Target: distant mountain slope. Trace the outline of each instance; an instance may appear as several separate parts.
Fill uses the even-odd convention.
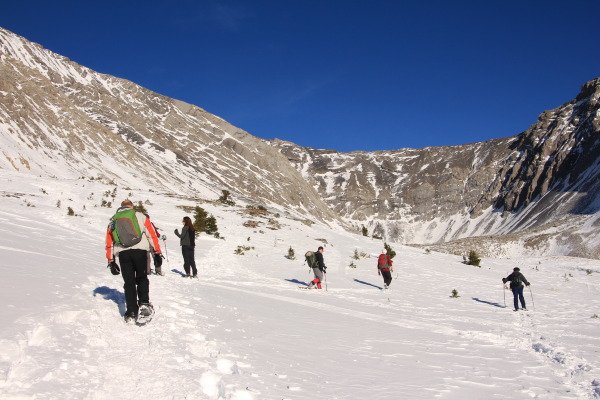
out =
[[[598,220],[600,205],[600,119],[600,78],[585,84],[576,99],[553,110],[544,112],[533,126],[515,137],[459,146],[404,149],[394,151],[341,153],[331,150],[323,150],[301,147],[292,143],[277,141],[272,142],[317,189],[325,201],[341,216],[351,220],[357,228],[364,224],[372,233],[407,243],[438,243],[466,237],[514,233],[530,228],[542,228],[549,224],[559,224],[576,236],[577,246],[569,244],[569,235],[563,238],[566,244],[562,251],[579,255],[594,256],[600,251],[595,244],[598,232],[575,233],[572,220],[565,224],[565,216],[582,215],[590,217],[577,219],[581,225]]]
[[[446,244],[445,251],[457,251],[464,243],[453,248],[452,240],[486,236],[495,242],[484,250],[511,254],[512,243],[523,244],[524,236],[508,242],[495,236],[526,234],[538,254],[561,254],[600,257],[600,175],[599,114],[600,78],[586,83],[575,100],[542,114],[534,125],[518,136],[465,145],[388,151],[343,153],[302,147],[292,143],[259,139],[196,106],[157,94],[128,81],[92,71],[0,27],[0,168],[59,177],[102,177],[125,187],[142,184],[154,190],[215,200],[225,188],[239,201],[270,207],[303,219],[315,219],[360,229],[363,224],[371,233],[399,243]]]
[[[105,177],[125,186],[141,181],[155,189],[191,195],[201,195],[216,198],[224,188],[251,203],[258,203],[287,210],[307,217],[333,221],[338,218],[321,200],[315,191],[281,154],[263,141],[195,106],[154,93],[128,81],[92,71],[8,31],[0,29],[0,91],[2,95],[0,106],[0,168],[22,170],[53,175],[61,175]]]

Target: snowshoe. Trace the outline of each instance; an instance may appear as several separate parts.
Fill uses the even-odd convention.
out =
[[[152,320],[155,313],[152,305],[148,303],[144,303],[146,304],[141,304],[139,310],[139,314],[135,322],[137,326],[143,326],[147,324]]]

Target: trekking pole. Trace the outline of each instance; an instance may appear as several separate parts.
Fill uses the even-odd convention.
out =
[[[169,263],[168,252],[166,244],[166,235],[163,234],[161,237],[161,238],[163,241],[163,243],[165,251],[166,258],[168,263]],[[169,267],[170,269],[170,266]]]
[[[532,292],[530,285],[527,287],[529,287],[532,301],[532,303],[534,311],[535,311],[535,305]]]
[[[504,281],[502,285],[503,287],[504,302],[504,306],[506,309],[506,287]]]
[[[326,275],[326,271],[322,271],[324,272],[324,276],[325,280],[326,291],[328,291],[328,288]]]

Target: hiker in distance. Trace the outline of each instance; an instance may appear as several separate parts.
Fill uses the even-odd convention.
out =
[[[196,268],[194,252],[195,248],[195,230],[192,222],[190,218],[186,216],[182,219],[183,227],[180,235],[177,228],[173,231],[180,239],[180,243],[184,260],[184,269],[186,274],[182,277],[190,278],[190,272],[192,272],[191,278],[197,278],[197,268]]]
[[[514,311],[519,311],[518,305],[520,299],[522,310],[526,311],[526,305],[523,293],[524,288],[523,284],[530,287],[530,283],[526,279],[518,267],[515,267],[512,273],[507,277],[502,279],[503,284],[510,281],[510,289],[512,290],[514,298]]]
[[[323,256],[324,249],[321,245],[316,253],[315,251],[316,263],[311,266],[315,277],[310,283],[308,287],[309,289],[314,287],[316,285],[318,289],[322,289],[321,283],[323,280],[323,274],[326,273],[326,268]]]
[[[141,212],[134,211],[133,203],[129,200],[124,200],[112,219],[107,229],[106,236],[106,256],[109,262],[108,266],[114,275],[121,273],[123,278],[126,304],[125,321],[129,323],[134,321],[138,323],[148,320],[155,313],[149,298],[149,280],[147,274],[148,253],[152,248],[160,260],[162,256],[159,241],[154,228],[149,218]],[[118,255],[120,269],[115,260]]]
[[[384,289],[387,289],[391,283],[392,279],[391,271],[393,273],[392,258],[386,253],[388,252],[384,249],[380,255],[378,259],[377,267],[378,269],[378,275],[383,276],[384,282]]]

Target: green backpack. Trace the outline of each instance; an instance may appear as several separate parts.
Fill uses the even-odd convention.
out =
[[[124,247],[130,247],[138,243],[142,240],[142,233],[137,220],[136,213],[134,209],[127,208],[114,214],[112,218],[111,227],[113,238],[114,241]]]
[[[317,266],[317,262],[316,255],[313,251],[307,251],[305,255],[306,262],[308,263],[308,266],[312,268]]]

